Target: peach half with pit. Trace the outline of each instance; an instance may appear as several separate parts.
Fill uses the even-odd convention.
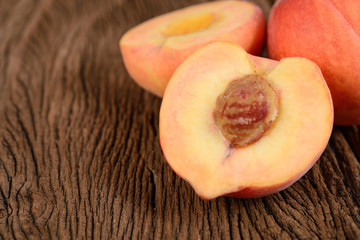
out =
[[[320,69],[312,62],[304,58],[286,58],[279,62],[250,55],[238,45],[226,42],[215,42],[202,47],[185,60],[174,73],[165,91],[160,112],[160,143],[165,157],[170,166],[177,174],[190,183],[198,195],[204,199],[212,199],[222,195],[247,198],[265,196],[281,190],[289,186],[305,174],[320,157],[328,142],[333,127],[333,107],[330,93]]]
[[[174,71],[189,55],[202,46],[214,41],[224,41],[233,42],[241,46],[250,53],[256,55],[260,53],[263,47],[266,26],[264,14],[258,6],[250,2],[240,1],[213,1],[192,6],[171,12],[151,19],[131,29],[123,35],[120,41],[120,48],[125,66],[132,78],[142,87],[158,96],[163,96],[165,88]]]

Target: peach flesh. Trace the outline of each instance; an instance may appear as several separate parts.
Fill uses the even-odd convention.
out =
[[[180,65],[171,79],[165,93],[160,112],[160,141],[163,152],[168,163],[177,174],[189,182],[199,196],[204,199],[212,199],[222,195],[247,198],[265,196],[281,190],[289,186],[305,174],[318,159],[324,150],[330,137],[333,121],[333,111],[330,93],[322,76],[320,69],[311,61],[301,58],[288,58],[278,62],[249,55],[241,48],[234,44],[222,42],[216,42],[199,49]],[[244,147],[232,147],[215,122],[214,113],[218,100],[232,81],[253,75],[258,76],[266,80],[275,91],[278,99],[278,113],[270,128],[256,141]]]
[[[162,97],[167,84],[172,75],[175,70],[188,56],[199,48],[213,41],[224,41],[233,42],[241,46],[250,53],[255,55],[260,54],[263,47],[265,35],[265,18],[261,9],[256,5],[250,2],[242,1],[233,1],[214,1],[195,5],[162,15],[149,20],[131,29],[123,35],[120,41],[120,48],[125,66],[130,75],[136,82],[139,85],[157,96]]]
[[[266,80],[256,75],[250,75],[243,78],[235,80],[229,84],[223,94],[218,97],[216,107],[214,114],[215,122],[219,127],[223,135],[229,142],[230,147],[244,147],[259,140],[267,130],[269,130],[278,113],[278,99],[276,91],[272,88]]]
[[[183,35],[193,33],[201,30],[205,30],[207,28],[212,24],[215,19],[213,14],[207,14],[209,13],[205,14],[202,14],[191,17],[177,21],[176,21],[172,24],[169,25],[162,33],[163,35],[167,37]]]

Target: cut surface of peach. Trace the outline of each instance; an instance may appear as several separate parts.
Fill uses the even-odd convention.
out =
[[[160,143],[167,162],[177,174],[190,183],[198,195],[205,199],[211,199],[223,195],[239,197],[260,197],[279,191],[289,186],[307,172],[319,158],[327,145],[333,127],[333,108],[330,93],[319,69],[313,62],[304,58],[286,58],[279,62],[248,55],[245,50],[236,44],[224,42],[213,42],[199,49],[181,64],[172,77],[165,92],[160,112]]]
[[[236,43],[252,54],[259,54],[262,48],[265,34],[265,18],[260,8],[253,3],[242,1],[213,1],[192,6],[168,13],[149,20],[131,29],[123,35],[120,41],[120,47],[125,66],[132,77],[140,86],[157,95],[162,96],[168,81],[177,67],[192,53],[202,46],[214,41],[227,41]]]

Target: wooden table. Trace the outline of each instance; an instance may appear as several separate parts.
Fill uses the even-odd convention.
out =
[[[302,178],[288,189],[274,195],[257,199],[235,199],[222,197],[211,201],[202,201],[187,183],[175,175],[164,159],[159,143],[158,117],[161,99],[144,91],[133,82],[124,67],[118,47],[118,40],[127,29],[153,16],[203,1],[194,0],[0,0],[0,239],[174,239],[331,239],[360,239],[360,126],[335,127],[330,142],[317,164]],[[269,2],[258,0],[268,15]]]

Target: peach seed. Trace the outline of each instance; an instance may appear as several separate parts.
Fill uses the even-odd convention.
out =
[[[230,147],[238,148],[248,146],[248,145],[256,142],[269,130],[276,118],[279,110],[278,105],[279,100],[276,92],[265,79],[257,75],[249,75],[242,78],[232,81],[218,98],[216,104],[216,108],[214,114],[215,122],[220,129],[224,137],[228,140]]]

